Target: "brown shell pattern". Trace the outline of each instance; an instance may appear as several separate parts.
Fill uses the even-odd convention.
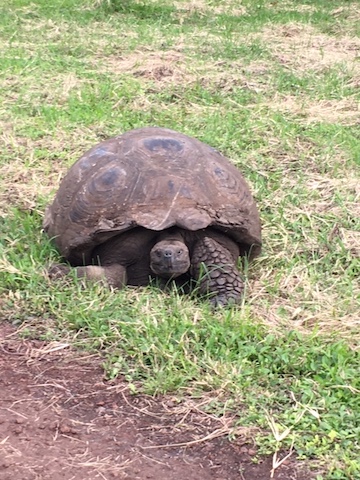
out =
[[[69,259],[82,254],[98,244],[123,231],[138,226],[157,231],[176,226],[192,231],[212,226],[226,232],[240,244],[244,252],[252,246],[254,255],[260,251],[261,239],[259,215],[254,200],[244,179],[237,168],[218,152],[204,143],[169,129],[151,127],[133,130],[99,144],[83,155],[70,169],[62,181],[53,203],[48,208],[45,215],[44,227],[50,237],[54,237],[55,242],[63,256]]]

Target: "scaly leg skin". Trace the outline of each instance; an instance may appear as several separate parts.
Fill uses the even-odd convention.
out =
[[[127,283],[127,278],[126,269],[124,266],[116,264],[104,267],[91,265],[82,267],[73,267],[75,268],[60,264],[54,264],[47,271],[49,278],[52,280],[63,278],[73,271],[75,271],[78,278],[88,280],[95,282],[103,282],[110,287],[117,288],[123,288]]]
[[[223,306],[240,303],[244,289],[244,285],[237,268],[234,259],[229,250],[213,239],[209,237],[205,237],[198,241],[195,247],[191,261],[193,278],[200,280],[200,293],[204,295],[211,294],[210,301],[213,306]]]

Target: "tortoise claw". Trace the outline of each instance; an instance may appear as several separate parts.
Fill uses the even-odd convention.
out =
[[[52,264],[47,270],[47,274],[50,279],[52,280],[56,280],[61,279],[69,274],[71,269],[68,266],[60,264]]]
[[[217,295],[215,296],[210,298],[209,301],[212,307],[216,308],[232,307],[240,303],[235,299],[236,298],[225,296],[227,295]]]

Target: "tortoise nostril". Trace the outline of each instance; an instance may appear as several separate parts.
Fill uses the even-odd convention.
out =
[[[167,258],[171,258],[172,256],[173,255],[171,250],[165,250],[164,253],[164,257]]]

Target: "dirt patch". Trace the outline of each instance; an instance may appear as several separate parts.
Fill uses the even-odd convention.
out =
[[[344,36],[338,37],[329,36],[320,33],[314,28],[308,25],[293,23],[283,26],[275,25],[264,28],[258,37],[267,44],[272,51],[275,58],[282,64],[290,67],[300,73],[304,73],[308,70],[316,71],[320,71],[339,64],[345,66],[355,74],[360,74],[360,67],[356,61],[359,57],[360,43],[360,38]]]
[[[195,77],[193,73],[189,71],[185,61],[185,57],[179,52],[174,50],[169,50],[165,52],[147,51],[142,51],[138,50],[125,56],[111,56],[104,59],[104,66],[106,70],[116,74],[126,74],[146,80],[151,80],[157,83],[186,84],[194,80]]]
[[[200,411],[194,403],[192,408],[170,397],[154,398],[143,395],[131,395],[124,381],[105,382],[98,356],[82,356],[71,350],[67,344],[19,340],[7,324],[1,324],[0,329],[0,363],[1,367],[0,412],[0,479],[25,480],[129,479],[188,480],[214,479],[219,480],[261,480],[270,479],[272,467],[272,458],[257,458],[256,464],[252,460],[256,455],[256,450],[246,437],[240,435],[236,441],[230,443],[219,427],[219,418]],[[310,475],[301,473],[290,458],[276,469],[273,479],[309,480]]]

